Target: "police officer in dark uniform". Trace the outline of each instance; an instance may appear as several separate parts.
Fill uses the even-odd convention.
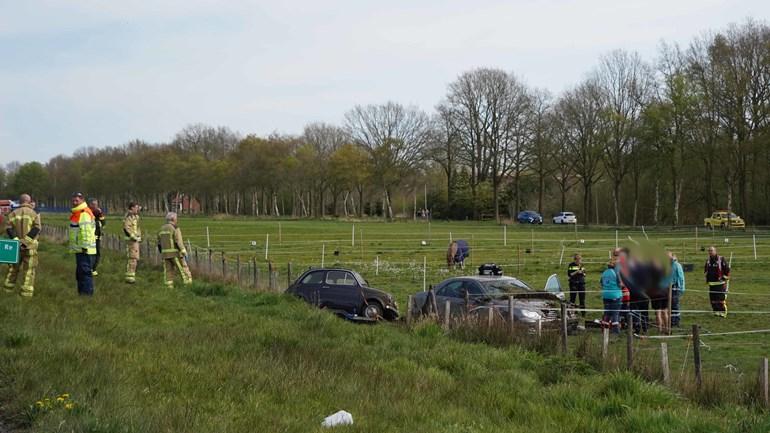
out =
[[[94,215],[95,223],[96,245],[96,253],[92,258],[92,276],[98,276],[97,267],[100,261],[101,251],[101,239],[103,235],[103,228],[106,224],[106,219],[104,214],[99,205],[99,201],[96,199],[91,199],[89,203],[89,207]]]
[[[582,258],[580,254],[575,254],[573,258],[575,260],[569,264],[567,272],[569,282],[570,294],[570,302],[574,304],[577,298],[578,299],[582,317],[585,318],[585,270],[582,264]]]

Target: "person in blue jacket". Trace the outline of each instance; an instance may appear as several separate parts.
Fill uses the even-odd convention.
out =
[[[602,291],[602,295],[604,306],[604,316],[602,322],[603,327],[609,327],[613,333],[620,334],[620,326],[619,315],[622,304],[622,291],[619,282],[619,278],[615,268],[615,260],[613,259],[608,264],[607,268],[602,274],[600,280]]]
[[[685,278],[682,265],[678,262],[678,258],[671,251],[668,255],[671,261],[671,267],[670,282],[672,289],[672,302],[671,325],[675,327],[679,327],[681,318],[680,307],[680,299],[685,291]]]

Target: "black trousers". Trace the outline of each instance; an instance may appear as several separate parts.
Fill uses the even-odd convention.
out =
[[[586,294],[585,291],[585,283],[574,283],[570,282],[570,303],[575,304],[576,299],[579,300],[578,306],[582,309],[585,309],[586,304],[585,303]],[[585,318],[585,311],[581,311],[581,315]]]
[[[633,319],[634,332],[639,334],[646,333],[649,327],[649,316],[648,311],[650,307],[650,299],[646,296],[640,296],[638,293],[636,297],[632,291],[632,296],[630,304],[630,308]]]
[[[727,312],[726,302],[727,288],[725,283],[720,285],[709,285],[709,296],[713,312]]]
[[[96,254],[92,256],[92,266],[91,264],[92,271],[96,271],[98,265],[100,261],[101,249],[100,240],[98,237],[96,240]]]

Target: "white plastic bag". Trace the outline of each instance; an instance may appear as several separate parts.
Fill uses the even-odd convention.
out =
[[[351,413],[341,410],[325,418],[321,425],[324,427],[332,427],[340,425],[348,425],[353,424],[353,418]]]

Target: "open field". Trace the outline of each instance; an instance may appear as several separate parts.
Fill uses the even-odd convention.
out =
[[[135,287],[122,284],[123,259],[109,252],[97,281],[97,296],[86,300],[75,296],[72,258],[62,246],[43,242],[36,296],[29,300],[6,294],[0,300],[0,397],[4,423],[33,431],[119,432],[194,431],[205,432],[280,431],[290,432],[319,431],[321,418],[341,408],[354,414],[356,424],[341,431],[494,432],[498,431],[655,432],[768,431],[770,418],[755,409],[731,406],[701,407],[663,388],[625,373],[600,373],[578,359],[542,355],[513,346],[503,347],[465,342],[444,336],[439,326],[424,323],[410,330],[396,325],[356,326],[275,293],[252,293],[215,283],[198,283],[190,288],[163,289],[159,269],[145,265],[143,277]],[[393,289],[403,295],[414,288],[406,284]],[[63,403],[55,402],[62,393],[70,394]]]
[[[588,294],[587,307],[591,309],[601,309],[598,281],[611,249],[616,244],[616,229],[604,227],[591,228],[549,225],[533,226],[516,224],[505,227],[492,223],[466,222],[366,222],[270,220],[183,217],[180,225],[193,250],[198,249],[201,262],[205,260],[207,239],[214,255],[214,269],[220,269],[221,251],[232,266],[239,255],[244,264],[254,257],[260,266],[264,265],[266,242],[268,259],[277,266],[281,288],[286,286],[287,263],[292,262],[293,278],[310,266],[337,265],[358,270],[372,285],[392,292],[405,311],[407,296],[423,289],[423,261],[425,265],[424,285],[434,284],[451,275],[474,272],[477,264],[494,262],[503,266],[507,274],[519,277],[536,287],[541,287],[550,273],[557,273],[566,288],[566,266],[575,252],[582,253],[588,271],[587,290],[596,292]],[[728,259],[732,254],[733,275],[729,300],[730,316],[727,320],[712,317],[709,313],[683,313],[681,333],[687,332],[693,323],[701,324],[703,334],[763,329],[770,328],[770,231],[750,229],[746,231],[708,231],[692,227],[675,229],[627,228],[617,230],[618,245],[629,244],[628,237],[638,240],[648,237],[676,253],[682,263],[694,263],[695,271],[687,274],[687,291],[682,301],[682,310],[709,311],[710,307],[701,271],[706,255],[703,248],[714,243]],[[703,337],[705,369],[740,376],[747,373],[754,374],[762,356],[770,355],[770,333]],[[465,271],[447,271],[445,263],[445,253],[450,238],[468,240],[473,250]],[[685,375],[692,366],[687,339],[668,340],[673,370]],[[162,218],[147,217],[142,220],[147,239],[152,238],[162,223]],[[659,340],[639,341],[639,351],[658,351]],[[112,217],[107,226],[109,233],[120,234],[121,219]],[[46,216],[45,221],[52,224],[66,220],[62,215]],[[600,318],[600,312],[592,312],[587,318]]]

